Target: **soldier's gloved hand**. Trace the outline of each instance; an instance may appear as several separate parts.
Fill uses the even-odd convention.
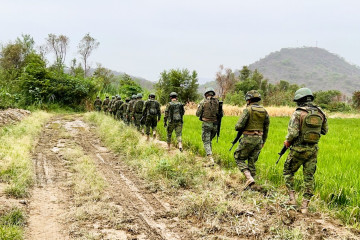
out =
[[[291,143],[286,140],[285,139],[284,144],[286,147],[287,148],[289,148],[291,144]]]

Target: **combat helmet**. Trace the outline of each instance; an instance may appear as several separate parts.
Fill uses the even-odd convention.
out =
[[[247,92],[245,96],[245,100],[248,101],[248,100],[252,100],[256,102],[256,101],[260,101],[261,99],[261,94],[256,90],[251,90]]]
[[[155,94],[154,93],[150,93],[149,96],[149,98],[155,98]]]
[[[295,93],[294,100],[292,101],[297,102],[310,102],[314,100],[314,97],[312,91],[308,88],[299,88]]]
[[[142,93],[139,93],[135,96],[138,98],[142,98],[142,96],[143,98]]]
[[[137,95],[133,94],[135,95],[131,95],[133,96],[130,98],[135,99],[136,99]]]
[[[130,98],[127,97],[125,100],[127,103],[130,101]]]
[[[175,92],[171,92],[169,95],[170,98],[175,98],[179,95]]]
[[[216,94],[214,88],[209,88],[205,91],[204,95],[206,96],[207,93],[212,92],[214,97]]]
[[[109,96],[106,96],[106,98],[109,98]]]
[[[115,99],[115,96],[112,96],[112,99]]]
[[[117,97],[117,100],[121,100],[121,96],[119,94]]]

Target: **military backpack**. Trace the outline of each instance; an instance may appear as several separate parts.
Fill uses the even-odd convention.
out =
[[[157,115],[158,113],[158,102],[157,102],[153,100],[149,100],[149,107],[148,111],[149,115]]]
[[[142,100],[138,100],[135,104],[134,109],[135,113],[139,114],[142,113],[144,105],[144,101]]]
[[[316,144],[320,141],[321,131],[322,125],[325,119],[325,115],[317,108],[316,107],[306,108],[300,107],[302,108],[297,108],[297,110],[302,110],[302,112],[300,120],[301,125],[300,132],[300,139],[302,143],[311,144]]]
[[[182,122],[182,118],[184,114],[184,107],[182,103],[178,102],[170,102],[170,106],[169,109],[171,122]]]

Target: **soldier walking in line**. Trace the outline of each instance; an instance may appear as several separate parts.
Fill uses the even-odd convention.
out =
[[[114,104],[115,118],[115,119],[120,120],[122,119],[123,111],[122,112],[120,108],[121,106],[124,102],[121,100],[121,96],[118,96],[117,99]]]
[[[114,108],[113,110],[113,105],[116,99],[115,96],[112,96],[112,98],[109,103],[108,106],[108,110],[111,116],[113,116],[114,113],[113,112]]]
[[[136,127],[139,132],[143,133],[142,130],[143,130],[142,127],[143,126],[141,123],[142,118],[143,114],[144,102],[142,99],[142,94],[140,93],[137,94],[137,99],[134,105],[132,114],[131,114],[134,121]]]
[[[307,88],[300,88],[295,93],[294,101],[296,102],[297,108],[290,119],[288,127],[288,132],[284,144],[286,148],[290,148],[290,152],[284,164],[283,174],[289,195],[288,205],[296,205],[294,185],[294,175],[301,166],[303,166],[303,171],[305,187],[305,191],[303,195],[303,199],[301,207],[301,212],[305,214],[308,212],[308,206],[314,190],[314,175],[316,170],[318,147],[318,143],[320,139],[321,135],[326,135],[328,131],[327,119],[323,111],[317,106],[312,103],[314,97],[311,90]]]
[[[95,102],[94,101],[94,106],[96,111],[99,112],[101,111],[102,101],[101,101],[99,96],[97,96]]]
[[[180,102],[178,101],[176,92],[171,92],[170,95],[170,101],[166,106],[164,120],[164,127],[167,127],[167,137],[168,151],[170,151],[171,141],[172,132],[175,131],[176,136],[179,148],[180,152],[181,151],[183,150],[182,143],[182,137],[181,139],[182,132],[183,120],[183,116],[185,112],[184,105]]]
[[[103,110],[105,114],[108,114],[108,107],[110,100],[109,101],[109,96],[106,96],[106,97],[103,102],[102,105]]]
[[[122,120],[123,120],[125,124],[129,124],[129,120],[130,121],[127,116],[127,110],[130,100],[131,99],[127,98],[125,99],[125,103],[124,103],[120,106],[120,110],[122,113]]]
[[[145,102],[145,106],[143,112],[143,118],[145,118],[146,133],[147,137],[147,141],[149,141],[150,135],[150,127],[152,130],[152,135],[155,140],[156,136],[156,131],[157,123],[160,121],[161,117],[161,113],[160,106],[159,102],[155,100],[155,94],[151,93],[150,95],[149,93],[149,99]]]
[[[209,88],[204,94],[205,98],[200,103],[197,110],[196,115],[202,122],[202,139],[205,151],[207,155],[209,163],[209,167],[214,165],[214,161],[212,153],[212,140],[216,135],[218,128],[218,116],[223,115],[222,109],[221,111],[219,101],[215,96],[215,92],[213,88]]]
[[[129,123],[130,124],[134,124],[131,114],[132,114],[134,105],[136,101],[136,95],[132,95],[131,100],[129,102],[126,112]]]
[[[240,139],[238,147],[234,153],[234,157],[241,172],[242,171],[246,178],[245,189],[247,189],[256,182],[253,177],[256,175],[256,169],[255,164],[258,159],[260,153],[267,139],[270,121],[269,116],[267,112],[263,106],[259,105],[259,101],[261,100],[261,96],[259,92],[255,90],[252,90],[246,93],[245,98],[247,105],[240,117],[235,127],[235,130],[243,134],[243,137]]]

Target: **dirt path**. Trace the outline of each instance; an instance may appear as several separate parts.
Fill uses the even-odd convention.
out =
[[[276,239],[271,232],[276,230],[275,222],[284,222],[290,229],[301,226],[309,231],[313,232],[311,239],[360,239],[341,226],[337,225],[320,216],[313,216],[305,217],[297,213],[288,214],[276,203],[258,209],[242,202],[236,187],[229,187],[226,198],[230,200],[239,201],[240,211],[231,214],[238,216],[238,221],[234,223],[225,218],[222,222],[211,223],[211,220],[179,219],[176,213],[182,201],[181,195],[167,195],[163,193],[153,193],[147,188],[148,184],[123,162],[122,156],[118,156],[102,145],[101,141],[93,132],[90,125],[84,122],[81,116],[58,116],[50,121],[45,127],[33,155],[36,177],[36,184],[32,192],[32,196],[28,205],[28,226],[26,230],[26,239],[145,239],[167,239],[171,240],[184,239]],[[106,183],[105,195],[98,201],[80,203],[75,199],[74,187],[71,181],[74,173],[63,153],[67,149],[79,149],[95,164],[97,172],[103,177]]]
[[[33,190],[28,209],[29,213],[28,226],[26,230],[26,239],[161,239],[190,239],[178,231],[176,220],[169,218],[170,205],[160,200],[145,188],[146,184],[140,179],[117,157],[107,149],[101,146],[99,139],[90,131],[90,127],[79,118],[70,119],[58,117],[52,120],[45,128],[34,152],[34,161],[36,176],[36,185]],[[74,202],[71,185],[68,178],[73,174],[66,165],[66,161],[61,154],[63,150],[75,146],[81,148],[85,154],[91,158],[95,163],[98,171],[102,174],[108,185],[106,192],[107,198],[101,203],[104,208],[112,208],[119,210],[111,221],[118,224],[110,224],[107,219],[99,217],[92,217],[90,212],[85,219],[78,220],[70,214],[78,211],[78,206]],[[62,137],[64,129],[69,136]]]

